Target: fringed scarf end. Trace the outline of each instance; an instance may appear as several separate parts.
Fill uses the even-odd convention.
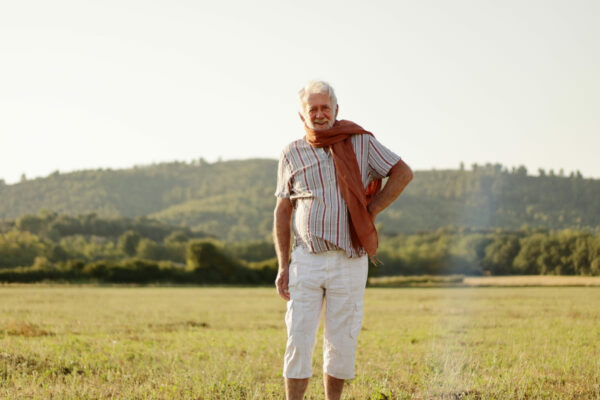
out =
[[[384,264],[383,263],[377,256],[378,255],[369,255],[369,259],[371,263],[375,266],[379,266]]]

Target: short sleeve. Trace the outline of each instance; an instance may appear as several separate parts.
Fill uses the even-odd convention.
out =
[[[402,159],[399,156],[380,143],[376,138],[370,137],[369,144],[368,161],[369,171],[372,176],[377,179],[381,179],[387,176],[392,167]]]
[[[285,152],[282,152],[279,161],[278,166],[277,181],[277,185],[275,193],[275,196],[279,198],[290,198],[292,185],[291,178],[291,171],[289,163],[285,155]]]

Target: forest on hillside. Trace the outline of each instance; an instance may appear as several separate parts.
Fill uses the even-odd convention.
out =
[[[44,210],[72,216],[93,213],[103,218],[136,218],[145,216],[169,225],[204,233],[228,242],[270,240],[276,175],[276,160],[258,159],[208,163],[201,159],[190,163],[182,162],[165,163],[119,170],[104,169],[81,171],[63,174],[58,171],[46,177],[8,185],[0,181],[0,220],[12,220]],[[600,180],[584,178],[581,174],[538,170],[538,176],[531,176],[524,167],[508,168],[499,164],[473,165],[468,169],[415,171],[415,178],[396,202],[379,216],[377,223],[380,232],[387,235],[412,234],[452,226],[465,228],[518,230],[525,225],[532,228],[594,230],[600,228]]]

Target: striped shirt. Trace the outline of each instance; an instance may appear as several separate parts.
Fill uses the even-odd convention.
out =
[[[293,219],[294,247],[301,246],[313,253],[318,253],[331,250],[344,250],[348,257],[358,257],[367,253],[362,249],[358,252],[353,248],[350,236],[348,210],[339,188],[332,155],[323,148],[313,148],[303,138],[295,141],[286,146],[281,154],[278,169],[278,180],[275,196],[290,199],[295,209]],[[374,179],[380,179],[387,176],[392,166],[399,161],[400,157],[388,149],[373,137],[365,134],[351,136],[352,142],[365,188]]]

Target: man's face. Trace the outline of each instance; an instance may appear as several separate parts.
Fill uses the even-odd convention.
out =
[[[337,110],[332,110],[329,95],[321,93],[313,93],[308,96],[306,104],[306,115],[310,120],[306,120],[302,115],[301,117],[308,127],[315,130],[321,130],[330,128],[334,124],[337,113]]]

